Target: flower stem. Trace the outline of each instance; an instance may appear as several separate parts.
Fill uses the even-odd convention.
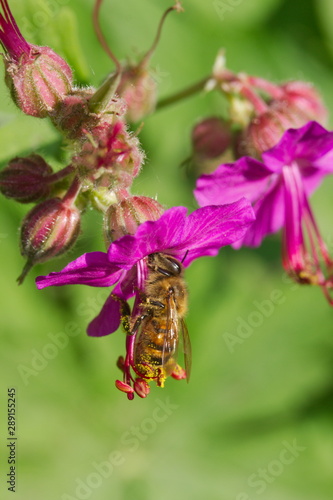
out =
[[[208,82],[211,78],[211,76],[208,76],[186,88],[170,96],[160,100],[157,104],[156,109],[157,111],[163,108],[176,103],[186,98],[190,97],[203,90]]]
[[[114,63],[116,67],[116,72],[121,74],[122,68],[120,62],[111,50],[102,32],[99,21],[99,11],[103,0],[96,0],[93,11],[93,25],[98,39],[102,47],[106,53],[111,59]]]
[[[20,275],[17,279],[16,282],[17,280],[18,285],[21,285],[23,282],[25,278],[33,266],[33,264],[31,260],[28,260],[25,265],[23,269],[21,274]]]
[[[165,20],[169,13],[175,10],[177,10],[177,5],[176,5],[167,9],[164,13],[160,21],[155,38],[151,47],[146,53],[143,58],[139,65],[139,67],[144,68],[146,67],[156,48],[160,40],[163,27]]]
[[[68,190],[63,198],[63,202],[67,204],[68,205],[72,205],[75,201],[80,191],[81,187],[81,182],[77,176],[76,176],[73,181]]]
[[[71,164],[66,167],[55,173],[48,176],[47,181],[48,183],[53,184],[64,178],[65,178],[74,172],[75,169]]]

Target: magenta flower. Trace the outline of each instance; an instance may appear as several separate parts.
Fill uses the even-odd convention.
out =
[[[138,294],[144,287],[146,273],[145,268],[145,258],[149,255],[155,253],[169,254],[179,260],[185,268],[194,260],[203,256],[215,256],[221,247],[235,242],[241,238],[254,219],[253,211],[247,200],[243,199],[229,205],[219,206],[211,206],[199,209],[187,216],[187,209],[183,207],[175,207],[168,210],[156,221],[148,221],[140,225],[134,235],[126,235],[111,243],[107,253],[101,252],[93,252],[85,254],[69,264],[61,272],[53,272],[46,276],[41,276],[36,279],[37,288],[41,289],[48,286],[58,286],[70,284],[82,284],[98,287],[105,287],[116,285],[112,294],[104,305],[100,313],[88,326],[88,335],[93,336],[102,336],[110,334],[117,330],[120,324],[120,304],[112,298],[116,295],[125,301]]]
[[[149,255],[161,253],[175,258],[185,267],[189,266],[193,260],[203,256],[215,256],[221,247],[235,242],[241,238],[254,219],[253,210],[249,202],[244,198],[232,204],[221,206],[209,206],[199,209],[188,215],[186,207],[175,207],[165,211],[158,220],[145,222],[139,226],[134,235],[126,235],[111,243],[107,253],[95,252],[85,254],[69,264],[62,271],[52,273],[47,276],[37,278],[36,282],[39,289],[49,286],[59,286],[69,284],[81,284],[100,287],[115,285],[112,293],[104,305],[100,313],[88,326],[88,334],[97,337],[107,335],[117,330],[121,322],[123,313],[121,305],[131,297],[136,297],[132,315],[136,313],[145,291],[145,283],[147,275],[147,260]],[[129,383],[134,381],[127,370],[132,363],[132,354],[135,335],[128,335],[125,369],[121,366],[125,374],[124,383],[118,381],[117,387],[132,396],[133,390]],[[139,395],[143,393],[144,383],[138,382]]]
[[[332,305],[333,300],[329,298],[328,291],[332,286],[331,274],[333,262],[329,256],[315,220],[309,202],[309,197],[326,175],[333,172],[333,133],[326,130],[316,122],[310,122],[301,128],[287,130],[277,145],[262,154],[262,162],[249,157],[243,157],[234,163],[220,165],[213,174],[203,175],[198,179],[195,191],[195,196],[200,206],[222,202],[230,203],[243,196],[251,201],[257,218],[242,237],[234,246],[239,247],[243,245],[258,247],[267,234],[274,233],[283,227],[283,265],[287,272],[299,283],[303,283],[320,285]]]

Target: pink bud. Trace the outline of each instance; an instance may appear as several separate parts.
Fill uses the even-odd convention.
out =
[[[7,197],[23,203],[27,203],[37,201],[49,194],[50,190],[50,185],[47,178],[52,174],[52,168],[46,163],[42,157],[36,154],[33,154],[27,157],[18,157],[11,160],[6,168],[0,172],[0,190],[3,195]]]
[[[155,109],[157,94],[157,82],[152,76],[148,68],[151,59],[158,45],[161,35],[164,23],[169,13],[173,11],[182,12],[183,10],[180,2],[176,0],[176,4],[165,11],[158,26],[156,35],[152,45],[137,65],[129,65],[121,70],[121,79],[116,92],[125,99],[128,107],[126,118],[129,122],[137,122],[150,113]],[[121,65],[118,62],[118,67]]]
[[[156,105],[157,95],[157,86],[155,81],[148,70],[143,66],[139,65],[137,66],[129,66],[122,72],[120,84],[117,89],[117,93],[124,98],[127,104],[127,109],[126,118],[129,122],[136,123],[154,111]]]
[[[193,153],[189,163],[193,169],[196,176],[206,173],[212,172],[221,163],[228,161],[228,155],[230,155],[230,147],[233,141],[233,134],[229,123],[221,118],[217,117],[209,117],[204,119],[195,125],[192,130],[192,145]]]
[[[26,216],[22,223],[20,241],[21,239],[21,255],[29,261],[18,280],[21,284],[25,276],[31,267],[37,263],[43,262],[64,253],[75,243],[80,231],[80,211],[72,204],[65,202],[59,198],[53,198],[44,201],[34,207]]]
[[[5,81],[11,92],[12,98],[17,105],[25,114],[41,118],[46,117],[66,95],[71,91],[73,78],[71,69],[65,61],[49,47],[43,47],[31,45],[28,53],[24,52],[19,60],[9,58],[5,58],[5,68],[6,70]]]
[[[72,71],[66,62],[49,47],[43,47],[30,44],[25,40],[18,27],[9,7],[7,0],[0,0],[1,11],[0,16],[0,43],[3,47],[5,52],[3,56],[5,65],[5,80],[14,101],[23,112],[29,115],[42,118],[46,116],[55,106],[72,88]]]
[[[149,220],[155,221],[160,218],[160,217],[164,211],[163,207],[155,200],[151,198],[143,196],[134,196],[123,200],[110,206],[104,217],[104,237],[107,247],[113,241],[127,234],[134,234],[140,224]]]
[[[137,378],[134,383],[134,390],[138,396],[142,398],[146,398],[148,395],[150,391],[150,387],[148,383],[148,382],[143,379],[139,378]]]
[[[85,89],[76,89],[65,96],[58,104],[54,110],[50,112],[50,117],[54,125],[63,132],[71,139],[77,139],[83,136],[83,130],[89,130],[97,125],[99,119],[97,115],[91,115],[88,105],[89,98],[93,95],[95,89],[91,88]]]
[[[262,153],[276,145],[286,130],[290,128],[298,128],[304,125],[311,120],[315,120],[321,122],[325,122],[327,117],[327,111],[318,94],[312,86],[303,82],[287,82],[278,89],[283,92],[277,97],[271,100],[262,113],[258,113],[251,121],[240,136],[240,140],[236,147],[236,156],[250,155],[260,159]]]
[[[232,135],[229,123],[218,117],[210,117],[203,120],[196,125],[194,127],[192,131],[192,142],[194,154],[197,160],[203,160],[216,158],[223,154],[231,144],[232,140]]]
[[[93,87],[83,89],[74,89],[61,100],[53,111],[49,113],[51,119],[54,125],[64,133],[69,139],[80,140],[86,139],[88,134],[99,125],[103,128],[107,128],[125,114],[126,110],[126,104],[124,100],[118,97],[112,97],[101,113],[96,113],[90,110],[90,100],[95,96],[96,92]]]
[[[236,157],[239,157],[247,155],[260,159],[263,152],[276,145],[286,130],[295,126],[295,124],[287,117],[286,113],[282,114],[277,111],[270,110],[251,120],[249,126],[244,131],[240,137],[239,142],[236,147]]]
[[[327,122],[328,112],[320,96],[314,87],[310,84],[299,81],[290,81],[280,87],[285,92],[285,103],[287,107],[292,106],[296,114],[298,112],[303,116],[303,120],[308,121],[313,120],[319,122],[324,125]]]

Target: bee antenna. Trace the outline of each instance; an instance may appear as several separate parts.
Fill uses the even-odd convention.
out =
[[[182,260],[181,259],[181,263],[183,263],[187,256],[189,252],[189,250],[187,250]]]

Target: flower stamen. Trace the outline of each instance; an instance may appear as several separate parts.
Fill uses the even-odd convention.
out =
[[[285,189],[285,223],[283,235],[283,265],[287,272],[297,281],[302,284],[308,284],[321,286],[326,297],[332,305],[333,299],[329,298],[328,290],[331,286],[330,278],[330,274],[332,270],[333,262],[329,256],[328,251],[320,233],[308,200],[298,165],[294,165],[283,167],[283,178]]]

